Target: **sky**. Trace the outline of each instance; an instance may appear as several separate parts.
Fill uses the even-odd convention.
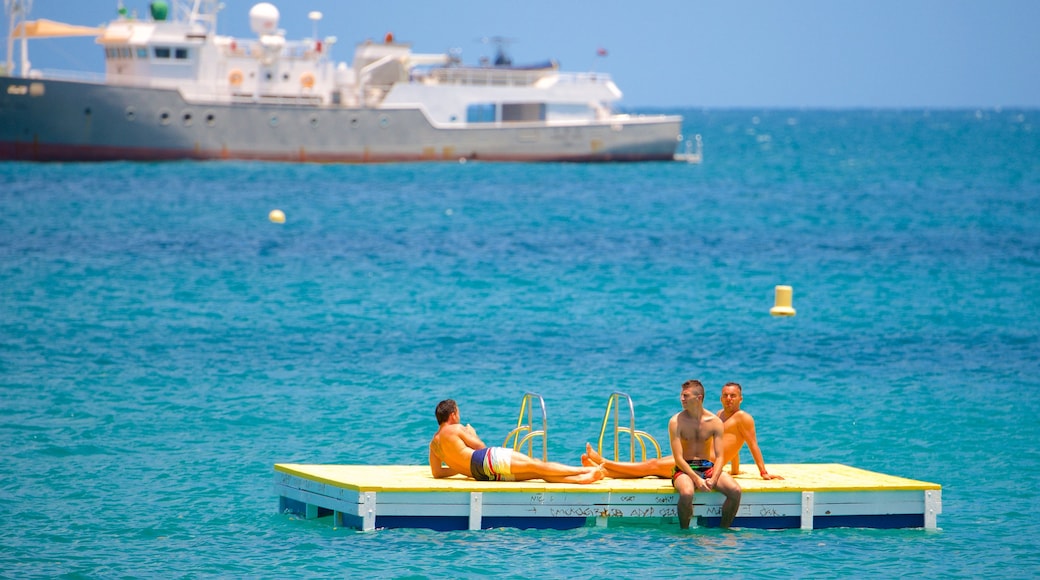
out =
[[[494,45],[481,40],[496,36],[506,38],[515,64],[557,60],[564,71],[609,73],[624,94],[622,107],[790,108],[1040,108],[1040,0],[643,0],[436,0],[274,0],[281,13],[280,25],[290,40],[313,36],[309,11],[321,11],[318,37],[338,37],[332,53],[336,60],[351,61],[354,44],[366,39],[381,40],[388,31],[418,52],[435,53],[461,48],[463,61],[475,64],[482,56],[493,57]],[[30,56],[34,68],[102,71],[102,49],[90,39],[30,42]],[[29,19],[46,18],[77,24],[98,25],[114,18],[119,0],[34,0]],[[247,14],[255,0],[225,0],[217,25],[220,34],[252,38]],[[122,0],[125,6],[143,16],[148,13],[148,0]],[[5,14],[2,35],[8,28]],[[6,58],[6,41],[0,48]]]

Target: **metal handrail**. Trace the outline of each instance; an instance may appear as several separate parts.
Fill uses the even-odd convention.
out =
[[[638,443],[641,449],[641,461],[645,461],[647,456],[646,442],[650,442],[656,451],[657,457],[661,458],[661,451],[658,443],[649,433],[635,429],[634,406],[629,395],[619,392],[614,392],[609,397],[599,437],[597,450],[599,454],[603,455],[603,442],[606,435],[608,424],[611,418],[611,413],[613,409],[613,425],[614,461],[618,461],[620,434],[625,433],[629,434],[630,461],[636,461],[636,444]],[[628,404],[629,427],[619,426],[620,414],[620,401],[623,397]]]
[[[547,462],[547,418],[544,401],[540,395],[533,393],[525,393],[522,399],[516,428],[510,431],[506,437],[503,446],[519,452],[522,446],[526,444],[528,448],[526,454],[532,458],[534,453],[533,439],[540,436],[542,440],[542,460]],[[541,430],[534,430],[533,426],[534,412],[534,406],[532,402],[536,400],[540,409],[542,426]],[[520,437],[521,432],[527,435]],[[514,441],[510,446],[510,439]],[[525,411],[527,416],[525,422]]]

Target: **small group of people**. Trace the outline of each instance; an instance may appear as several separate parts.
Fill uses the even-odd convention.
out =
[[[681,528],[688,528],[693,514],[693,500],[696,492],[717,490],[725,496],[721,520],[722,528],[731,526],[739,508],[742,490],[733,476],[740,475],[739,452],[743,445],[747,445],[763,479],[783,479],[778,475],[768,473],[757,439],[753,417],[741,408],[743,387],[733,382],[724,385],[721,396],[722,409],[714,414],[704,407],[705,388],[700,381],[694,379],[683,382],[680,395],[683,410],[670,417],[668,429],[672,455],[639,462],[622,462],[605,459],[587,443],[580,467],[542,461],[504,447],[487,447],[469,424],[462,425],[457,403],[450,399],[439,402],[436,412],[439,427],[430,444],[429,462],[433,477],[442,478],[460,474],[481,481],[517,481],[540,479],[550,482],[588,484],[605,478],[638,478],[652,476],[670,479],[679,496],[678,511]],[[729,463],[729,473],[723,469]]]

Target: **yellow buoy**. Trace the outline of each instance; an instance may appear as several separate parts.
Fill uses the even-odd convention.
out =
[[[285,215],[283,211],[279,209],[273,209],[269,214],[269,219],[272,223],[276,223],[280,224],[284,223],[286,219]]]
[[[774,316],[794,316],[796,312],[792,305],[792,300],[793,290],[791,286],[783,285],[777,285],[775,288],[775,306],[770,310],[770,314]]]

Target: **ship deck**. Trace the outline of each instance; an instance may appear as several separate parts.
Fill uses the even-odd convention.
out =
[[[275,464],[275,486],[282,510],[308,519],[332,516],[334,526],[370,530],[381,528],[426,528],[438,530],[475,530],[501,527],[566,529],[586,526],[639,525],[678,525],[675,493],[669,480],[654,478],[630,479],[607,479],[588,485],[548,483],[538,480],[519,482],[480,482],[459,476],[443,479],[433,479],[428,466]],[[815,529],[836,527],[936,529],[941,507],[941,485],[831,463],[827,464],[770,464],[770,471],[784,476],[784,480],[762,480],[757,474],[743,473],[737,476],[744,495],[733,527]],[[697,526],[718,526],[723,496],[716,492],[695,494],[694,516]]]

